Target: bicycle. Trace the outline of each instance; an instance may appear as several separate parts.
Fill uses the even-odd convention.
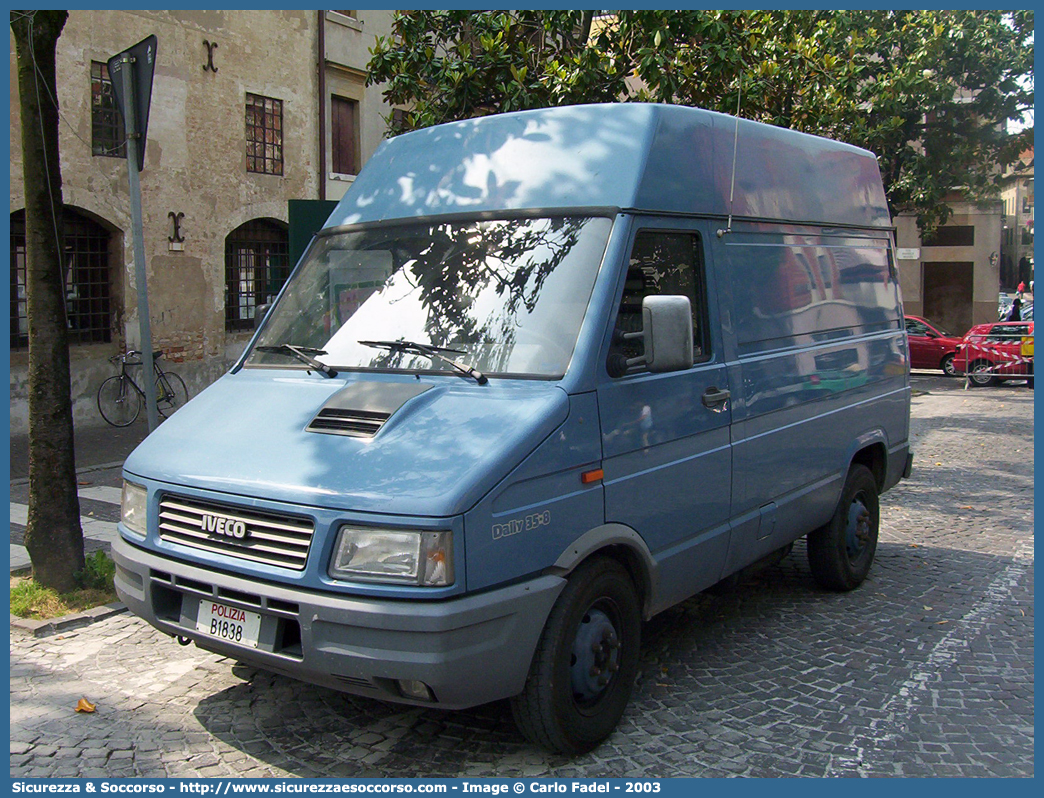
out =
[[[128,367],[144,365],[141,359],[133,359],[142,353],[131,349],[125,354],[118,354],[109,359],[113,364],[120,363],[120,373],[105,380],[98,389],[97,403],[100,414],[106,422],[115,427],[126,427],[135,421],[140,413],[145,396],[144,391],[130,374]],[[159,362],[163,352],[156,352],[153,356],[153,363],[156,376],[156,389],[157,411],[165,419],[188,400],[187,388],[182,378],[177,374],[163,370]]]

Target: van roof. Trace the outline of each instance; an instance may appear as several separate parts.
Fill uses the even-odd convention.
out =
[[[672,104],[619,103],[559,107],[489,116],[436,126],[397,136],[382,143],[326,222],[326,227],[386,220],[463,213],[547,209],[618,208],[622,210],[728,216],[736,117]],[[739,120],[733,217],[887,229],[891,224],[876,158],[869,151],[831,140],[747,120]]]

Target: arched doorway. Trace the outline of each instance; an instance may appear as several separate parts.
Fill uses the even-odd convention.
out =
[[[66,206],[63,214],[65,295],[70,344],[111,342],[114,324],[112,277],[110,258],[113,234],[101,224]],[[11,294],[11,349],[25,348],[28,344],[28,318],[26,284],[26,234],[25,211],[20,210],[11,214]]]
[[[225,306],[226,312],[226,330],[233,331],[253,329],[255,308],[273,300],[289,276],[289,239],[287,226],[279,220],[261,218],[248,221],[231,232],[226,238],[225,252],[226,274]]]

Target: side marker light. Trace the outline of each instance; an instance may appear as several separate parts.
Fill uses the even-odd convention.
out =
[[[604,469],[596,469],[591,471],[583,472],[580,477],[583,484],[589,484],[600,481],[604,478]]]

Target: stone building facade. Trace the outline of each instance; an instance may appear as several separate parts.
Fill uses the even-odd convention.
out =
[[[108,358],[126,349],[140,349],[126,158],[122,156],[122,121],[114,108],[105,63],[110,57],[155,33],[158,45],[144,166],[140,174],[146,268],[153,349],[164,353],[194,395],[227,370],[241,352],[251,333],[253,308],[277,291],[291,268],[287,253],[288,201],[338,198],[350,184],[353,174],[332,172],[330,157],[350,149],[355,172],[381,141],[386,131],[380,88],[365,88],[365,67],[374,36],[390,32],[391,11],[73,11],[58,42],[57,63],[63,198],[66,207],[67,307],[70,319],[73,410],[76,425],[103,425],[94,402],[98,384],[115,371]],[[16,61],[11,41],[11,433],[27,430],[27,352],[25,342],[24,258],[24,203]],[[338,141],[332,141],[331,95],[354,103],[350,126],[338,125]]]
[[[899,275],[906,313],[929,318],[954,334],[961,335],[976,324],[996,321],[997,313],[1002,220],[1002,206],[1000,200],[978,204],[953,199],[949,202],[954,214],[930,239],[922,240],[915,217],[902,214],[895,218]]]
[[[1001,289],[1013,293],[1020,281],[1028,286],[1034,278],[1034,152],[1031,148],[1022,154],[1002,178],[1001,197],[1004,209],[1003,232],[1001,255]]]

